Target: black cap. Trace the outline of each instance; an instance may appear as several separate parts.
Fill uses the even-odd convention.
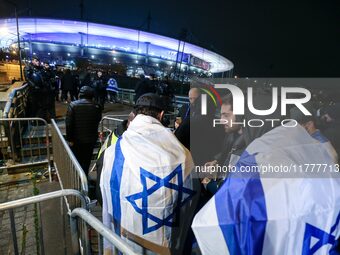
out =
[[[32,56],[31,60],[32,59],[33,60],[34,59],[40,62],[40,60],[38,56]]]
[[[290,118],[295,120],[300,123],[307,123],[307,122],[312,120],[315,121],[316,112],[317,112],[315,108],[312,103],[313,102],[307,102],[309,103],[305,103],[304,106],[312,115],[304,115],[304,113],[299,109],[296,106],[290,109]]]
[[[144,94],[140,97],[138,99],[136,103],[136,107],[144,106],[145,107],[151,107],[156,108],[160,110],[164,110],[164,105],[162,100],[161,97],[156,94],[152,93],[147,93],[145,94]]]
[[[79,92],[79,96],[85,98],[93,98],[94,96],[94,92],[92,88],[88,86],[85,86],[81,87],[81,88]]]

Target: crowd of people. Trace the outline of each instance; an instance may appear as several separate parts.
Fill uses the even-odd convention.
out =
[[[67,103],[78,100],[78,96],[82,87],[87,86],[93,88],[95,103],[98,104],[103,110],[105,102],[113,103],[117,102],[118,84],[112,73],[103,74],[103,71],[99,70],[95,72],[91,71],[72,71],[69,69],[54,70],[46,61],[42,66],[38,57],[33,57],[31,62],[25,69],[25,79],[29,84],[30,90],[28,102],[28,117],[40,117],[48,121],[51,119],[56,117],[55,106],[55,101],[59,101]]]
[[[313,101],[305,106],[313,115],[305,117],[297,108],[291,107],[289,116],[298,123],[295,128],[278,125],[273,126],[266,123],[260,127],[241,126],[241,119],[247,120],[253,118],[264,119],[264,116],[255,116],[249,111],[242,116],[233,113],[233,97],[231,93],[224,97],[219,111],[221,119],[226,121],[222,129],[213,128],[210,121],[214,118],[216,112],[212,111],[206,115],[201,114],[200,96],[202,90],[193,87],[189,92],[189,104],[182,107],[179,111],[174,130],[170,130],[161,123],[167,109],[161,97],[145,88],[145,93],[136,98],[135,109],[122,134],[109,138],[110,142],[100,159],[100,183],[104,224],[121,236],[138,252],[150,254],[189,254],[196,239],[202,254],[314,254],[315,251],[323,253],[338,254],[340,197],[337,192],[340,182],[336,175],[339,174],[338,155],[340,151],[339,143],[340,109],[337,101],[318,109],[318,102]],[[300,172],[296,174],[278,173],[260,174],[259,170],[245,173],[240,170],[250,168],[258,169],[270,165],[283,165],[300,166]],[[307,165],[318,165],[328,166],[333,171],[324,171],[322,176],[316,176],[306,169]],[[265,92],[256,99],[264,110],[270,107],[272,98]],[[235,172],[214,172],[219,166],[235,167]],[[275,112],[266,118],[275,119],[283,119],[279,112]],[[108,252],[113,248],[106,242],[104,249]],[[313,246],[313,237],[319,240],[318,246]]]
[[[161,81],[152,76],[148,79],[142,76],[135,88],[134,108],[125,122],[108,137],[99,153],[96,165],[97,179],[95,197],[102,206],[103,223],[124,239],[137,252],[148,254],[191,254],[193,243],[197,243],[202,254],[315,254],[339,254],[339,241],[340,197],[337,191],[340,186],[338,156],[340,152],[340,101],[320,102],[315,92],[312,100],[304,105],[312,115],[305,116],[298,107],[289,108],[289,118],[298,124],[292,128],[264,121],[267,118],[277,120],[283,119],[278,109],[267,116],[255,115],[247,109],[244,115],[234,115],[234,99],[232,93],[222,97],[218,115],[224,124],[214,128],[212,124],[216,116],[216,107],[208,104],[207,114],[202,114],[201,103],[201,88],[193,86],[188,93],[189,103],[180,107],[173,129],[167,127],[169,123],[165,119],[165,113],[173,109],[174,90],[166,78]],[[98,138],[98,126],[106,99],[116,101],[117,82],[99,71],[93,76],[88,72],[82,80],[68,70],[61,76],[52,73],[47,63],[41,68],[38,59],[33,59],[30,67],[26,69],[26,77],[31,87],[30,116],[38,116],[39,109],[50,118],[56,114],[50,102],[55,100],[58,88],[62,89],[61,100],[71,100],[66,117],[67,139],[82,169],[88,174],[93,149]],[[261,109],[270,109],[272,97],[265,90],[255,98]],[[270,166],[290,166],[296,172],[262,172]],[[319,175],[307,170],[310,165],[326,166]],[[262,126],[241,125],[251,118],[263,121]],[[104,246],[105,254],[110,254],[114,248],[105,241]],[[234,171],[216,171],[216,169],[234,169]],[[256,171],[242,171],[245,169],[256,169]]]

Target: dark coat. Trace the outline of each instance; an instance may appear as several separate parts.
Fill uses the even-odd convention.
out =
[[[72,91],[77,89],[77,86],[75,78],[70,72],[66,72],[62,77],[61,82],[61,90]]]
[[[95,143],[98,137],[98,125],[101,119],[101,110],[99,106],[95,104],[90,100],[86,99],[81,99],[70,103],[67,113],[66,118],[66,130],[67,140],[71,142],[78,143]]]

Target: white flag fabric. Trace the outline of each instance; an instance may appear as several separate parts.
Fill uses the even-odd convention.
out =
[[[191,173],[193,166],[191,154],[177,139],[170,130],[166,129],[159,121],[151,117],[139,114],[131,123],[128,129],[117,142],[114,146],[110,146],[105,153],[102,173],[100,183],[103,199],[103,221],[105,225],[111,228],[118,234],[134,243],[134,247],[137,252],[145,252],[142,247],[156,253],[171,254],[173,249],[179,249],[183,242],[180,237],[184,238],[185,233],[190,229],[190,221],[186,221],[186,217],[190,218],[190,214],[183,215],[184,211],[188,211],[193,204],[198,194],[194,191]],[[111,249],[110,245],[105,243],[106,255]]]
[[[301,126],[294,127],[277,127],[252,142],[241,156],[236,166],[236,172],[229,175],[225,182],[211,200],[198,212],[193,221],[192,228],[203,255],[230,254],[236,255],[252,254],[256,255],[295,254],[305,255],[310,254],[329,254],[340,234],[339,226],[340,214],[340,182],[338,169],[328,151],[307,133]],[[258,171],[250,172],[250,168],[264,170],[269,164],[278,166],[285,165],[292,172],[279,174],[277,178],[269,177]],[[324,164],[327,169],[320,175],[307,168],[314,164]],[[294,178],[294,167],[298,168],[299,178]],[[329,179],[325,177],[330,170],[336,173],[328,175]]]
[[[333,160],[336,164],[338,161],[338,157],[337,153],[331,143],[320,131],[321,130],[317,130],[312,134],[311,135],[312,137],[321,143],[321,145],[325,147],[325,148],[332,157]]]
[[[107,83],[106,91],[107,89],[107,91],[118,92],[118,86],[117,82],[114,78],[110,78]]]

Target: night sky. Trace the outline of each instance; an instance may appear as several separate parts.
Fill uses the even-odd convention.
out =
[[[145,21],[149,11],[152,18],[150,32],[157,33],[177,38],[183,27],[189,31],[187,41],[200,45],[223,55],[229,59],[235,64],[234,75],[245,77],[340,77],[340,0],[314,0],[278,1],[232,0],[218,1],[214,0],[204,1],[140,1],[135,0],[116,1],[100,0],[94,1],[84,0],[84,20],[95,22],[138,28],[144,24],[142,29],[147,30]],[[65,18],[70,19],[80,19],[80,0],[72,1],[60,0],[56,1],[20,0],[12,0],[17,3],[22,16]],[[0,17],[6,17],[13,16],[13,7],[0,0]],[[30,14],[27,9],[30,5]]]

